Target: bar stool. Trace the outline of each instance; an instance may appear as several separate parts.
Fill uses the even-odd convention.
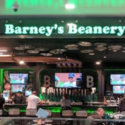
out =
[[[52,125],[53,121],[54,120],[46,119],[45,120],[45,124],[48,125]],[[48,113],[49,111],[49,113],[48,117],[52,117],[52,113],[51,110],[46,110]]]
[[[68,117],[69,118],[74,117],[74,114],[72,110],[62,110],[62,117]],[[67,124],[72,125],[74,123],[71,121],[61,121],[61,124],[65,124],[63,125]]]
[[[71,110],[62,110],[62,117],[73,117],[74,115],[73,111]]]
[[[83,118],[87,118],[88,114],[87,115],[87,111],[81,110],[80,111],[76,111],[76,117]]]
[[[37,110],[35,109],[27,109],[26,112],[26,116],[36,116]]]
[[[79,118],[87,118],[88,114],[87,115],[87,111],[83,110],[79,110],[81,111],[76,111],[76,117]],[[84,125],[85,124],[84,120],[83,122],[77,121],[78,124],[81,125],[81,124]]]
[[[1,109],[0,111],[0,116],[4,115],[3,114],[3,111]]]
[[[10,108],[9,111],[9,115],[14,116],[19,116],[20,114],[20,109],[18,108]]]

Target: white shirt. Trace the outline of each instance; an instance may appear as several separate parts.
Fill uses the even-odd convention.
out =
[[[28,104],[27,109],[37,109],[37,104],[41,102],[40,98],[38,96],[34,95],[30,95],[27,99]]]

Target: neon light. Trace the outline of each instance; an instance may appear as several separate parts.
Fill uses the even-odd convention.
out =
[[[73,35],[78,34],[83,35],[81,34],[85,35],[89,35],[89,34],[93,35],[97,34],[95,35],[112,35],[123,36],[123,35],[125,32],[125,26],[79,26],[75,24],[71,23],[68,23],[67,26],[68,27],[60,26],[57,24],[52,25],[54,26],[15,26],[12,24],[5,24],[5,34],[12,35],[16,34],[19,35],[31,35],[29,34],[34,35],[41,35],[50,36],[54,34],[52,33],[57,34],[62,34]]]

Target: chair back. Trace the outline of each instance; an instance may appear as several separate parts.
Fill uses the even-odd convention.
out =
[[[71,110],[62,110],[62,117],[73,117],[74,115],[73,111]]]
[[[88,114],[87,115],[87,111],[82,110],[80,111],[76,111],[76,117],[78,117],[87,118]]]
[[[9,115],[15,115],[13,116],[20,115],[20,109],[18,108],[10,108],[9,111]]]
[[[0,116],[4,115],[3,114],[2,108],[0,111]]]
[[[27,109],[26,111],[26,115],[29,116],[36,116],[37,110],[35,109]]]

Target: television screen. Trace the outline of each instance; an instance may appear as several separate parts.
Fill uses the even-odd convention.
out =
[[[110,77],[110,81],[111,85],[125,85],[125,74],[111,74]]]
[[[32,90],[25,90],[25,96],[30,96],[32,94]]]
[[[64,88],[81,88],[83,82],[82,81],[82,73],[55,73],[55,87]]]
[[[20,85],[12,85],[11,87],[11,91],[14,92],[20,92],[18,91],[23,92],[25,91],[25,85],[24,85],[18,84]]]
[[[10,73],[9,75],[11,85],[12,84],[27,84],[28,82],[28,73]]]
[[[124,94],[125,92],[125,86],[113,86],[113,93],[116,94]]]

